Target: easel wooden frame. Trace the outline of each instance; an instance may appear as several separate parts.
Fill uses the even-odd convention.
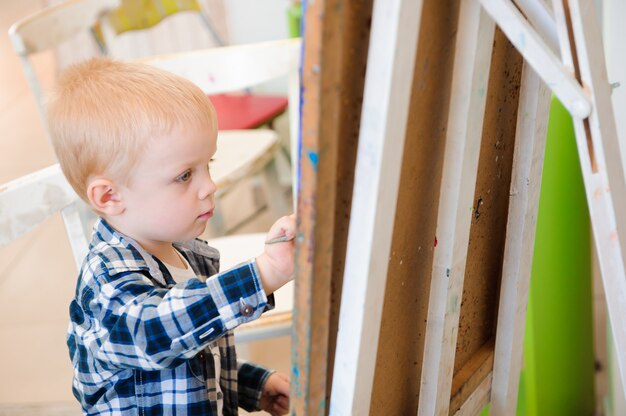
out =
[[[476,30],[488,33],[489,24],[476,24],[487,11],[526,59],[519,104],[517,134],[516,144],[500,304],[508,308],[500,308],[493,369],[459,407],[457,414],[475,414],[491,397],[493,414],[510,414],[515,405],[522,349],[515,342],[523,333],[534,232],[549,99],[548,89],[539,80],[532,67],[574,116],[587,193],[607,295],[610,315],[621,316],[625,308],[626,286],[624,275],[624,253],[617,236],[626,234],[625,221],[615,217],[615,212],[626,209],[626,189],[609,98],[609,87],[603,75],[604,60],[599,42],[599,31],[585,33],[593,25],[594,12],[587,10],[581,13],[580,1],[571,0],[571,37],[576,45],[569,45],[567,14],[559,14],[558,0],[555,17],[537,1],[518,1],[518,5],[537,29],[533,28],[512,3],[507,0],[471,0],[463,3],[462,19],[472,10],[474,35],[461,38],[466,43],[489,35],[479,35]],[[386,279],[385,259],[389,256],[393,210],[386,212],[373,209],[371,202],[359,196],[359,181],[388,181],[390,196],[397,195],[397,172],[394,168],[381,169],[385,162],[401,160],[402,150],[385,146],[383,136],[374,132],[384,132],[387,125],[382,118],[380,125],[362,123],[356,172],[352,218],[357,221],[359,213],[368,213],[350,235],[344,279],[351,289],[350,297],[343,293],[331,404],[332,414],[368,413],[367,394],[371,391],[377,343],[362,335],[368,331],[375,339],[380,323],[380,312],[375,301],[381,301]],[[473,175],[477,166],[471,145],[473,124],[462,108],[480,115],[480,103],[469,105],[461,100],[455,105],[448,126],[458,125],[470,141],[466,148],[446,150],[440,205],[437,235],[450,234],[450,239],[438,247],[437,261],[433,263],[433,283],[445,276],[452,283],[431,285],[428,330],[420,396],[419,414],[442,414],[454,412],[449,403],[458,314],[469,225],[463,214],[472,203]],[[383,16],[381,1],[375,2],[372,35],[371,54],[376,53],[374,45],[388,35],[376,35],[381,19],[395,15],[389,11],[405,10],[411,2],[397,0]],[[408,65],[386,78],[368,81],[384,86],[396,85],[413,71]],[[612,319],[617,345],[626,346],[626,330],[617,319]],[[564,67],[553,51],[555,46],[551,19],[556,19]],[[392,209],[393,202],[378,197],[374,207]],[[466,78],[486,68],[465,64]],[[388,52],[397,53],[400,41],[387,44]],[[619,360],[623,377],[626,348],[617,349],[623,352]],[[577,74],[578,80],[567,73],[568,61]],[[456,83],[463,78],[460,67],[454,77]],[[351,334],[344,331],[348,326],[357,327]],[[583,62],[576,64],[573,56],[581,56]],[[403,94],[398,94],[398,103],[404,103]],[[430,388],[433,374],[437,387]],[[390,24],[391,32],[397,30],[397,24]],[[368,110],[367,93],[363,112]],[[579,86],[582,81],[591,94]],[[449,193],[449,186],[460,191]],[[455,160],[465,163],[460,169]],[[548,38],[547,43],[537,32]]]
[[[372,12],[372,0],[353,2],[346,0],[318,0],[307,5],[303,24],[305,33],[302,63],[302,130],[297,151],[300,156],[298,207],[298,237],[296,241],[295,304],[292,329],[292,348],[291,401],[292,413],[303,415],[322,415],[328,412],[338,318],[348,227],[354,172],[369,35],[369,22]]]
[[[358,399],[371,396],[372,385],[387,270],[387,260],[390,250],[394,219],[389,213],[395,213],[410,93],[406,86],[411,80],[415,58],[418,27],[413,23],[421,20],[422,1],[408,2],[396,0],[392,2],[375,2],[372,30],[362,114],[356,171],[364,173],[356,175],[353,193],[353,201],[343,286],[351,289],[343,291],[330,410],[330,414],[368,414],[370,401]],[[349,301],[354,298],[359,299],[364,303]]]
[[[456,343],[470,230],[471,215],[466,208],[473,205],[484,116],[495,26],[475,1],[461,2],[452,85],[453,91],[469,91],[465,93],[453,95],[450,107],[436,232],[438,245],[434,253],[424,357],[422,368],[420,395],[418,415],[438,414],[449,408]]]
[[[610,86],[607,80],[604,55],[593,3],[576,0],[565,2],[554,0],[554,17],[560,45],[561,59],[565,67],[573,71],[575,78],[568,74],[561,76],[568,82],[574,81],[578,86],[585,85],[588,92],[583,92],[583,97],[590,102],[589,110],[580,98],[569,98],[552,89],[573,116],[575,131],[588,204],[603,280],[616,348],[622,381],[626,376],[626,326],[617,318],[626,312],[626,279],[624,263],[626,246],[620,243],[618,236],[626,236],[626,219],[615,214],[626,210],[626,185],[624,181],[624,172],[610,98]],[[533,62],[531,53],[525,53],[525,46],[520,41],[527,38],[523,34],[538,37],[520,13],[508,2],[500,0],[480,0],[483,6],[505,31],[511,29],[507,35],[548,84],[549,80],[545,70],[560,63]],[[516,391],[509,391],[508,400],[496,390],[492,396],[492,409],[500,414],[513,411],[516,400]],[[502,382],[509,384],[517,383],[512,378],[519,378],[519,370],[516,374],[510,369]],[[540,51],[549,56],[549,48],[540,39],[536,47],[528,51]],[[517,29],[512,25],[506,26],[502,23],[511,21],[522,22]],[[503,383],[494,379],[494,385]],[[517,359],[521,360],[521,350]]]

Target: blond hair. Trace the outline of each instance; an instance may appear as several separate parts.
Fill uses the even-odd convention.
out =
[[[54,148],[62,169],[72,187],[81,198],[87,201],[86,192],[90,175],[104,175],[124,182],[147,139],[166,134],[178,126],[207,126],[216,128],[215,112],[211,103],[203,91],[190,81],[167,72],[144,64],[115,61],[107,58],[97,58],[69,67],[60,76],[48,105],[48,122]]]

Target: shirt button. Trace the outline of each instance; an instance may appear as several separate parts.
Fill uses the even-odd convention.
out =
[[[244,304],[246,305],[241,305],[240,311],[241,313],[244,317],[248,317],[252,316],[254,312],[254,308],[250,305],[248,304]]]

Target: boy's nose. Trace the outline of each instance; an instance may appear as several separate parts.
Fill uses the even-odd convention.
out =
[[[216,192],[216,185],[213,181],[209,174],[207,177],[202,179],[204,179],[200,187],[198,197],[199,195],[199,199],[204,199],[212,195]]]
[[[198,197],[201,199],[205,199],[214,194],[217,189],[217,187],[211,178],[209,176],[202,184],[198,193]]]

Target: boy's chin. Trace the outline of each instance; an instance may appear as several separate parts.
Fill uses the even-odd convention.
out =
[[[205,232],[207,225],[206,223],[205,223],[193,230],[193,232],[189,233],[187,236],[187,241],[195,239],[199,237]]]

